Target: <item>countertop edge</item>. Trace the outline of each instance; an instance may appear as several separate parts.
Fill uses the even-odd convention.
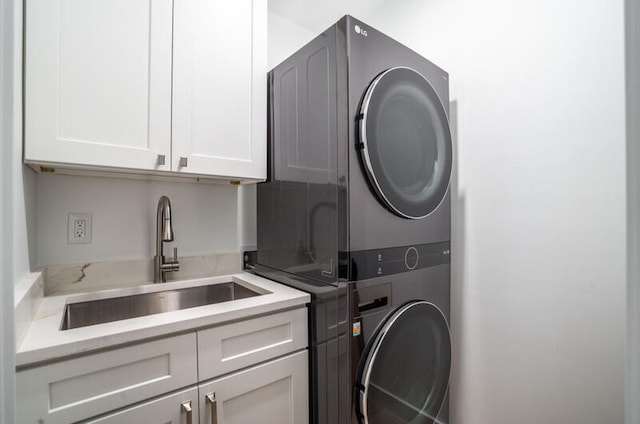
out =
[[[236,278],[269,291],[271,293],[256,297],[170,312],[97,325],[61,332],[58,327],[67,298],[79,296],[74,294],[45,297],[22,339],[22,344],[18,345],[15,360],[18,370],[79,355],[95,353],[121,346],[209,327],[304,306],[311,300],[309,294],[252,274],[242,273],[210,278],[215,282],[227,278]]]

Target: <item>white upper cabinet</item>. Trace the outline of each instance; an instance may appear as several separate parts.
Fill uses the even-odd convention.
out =
[[[61,167],[167,174],[165,171],[242,180],[264,180],[266,173],[266,1],[172,0],[27,0],[25,8],[25,162]]]
[[[215,174],[232,177],[238,173],[249,178],[264,179],[266,175],[266,41],[267,5],[265,0],[175,0],[174,12],[173,122],[172,137],[174,145],[172,162],[174,169],[183,172],[202,174]],[[180,158],[186,158],[187,165],[183,167],[179,164]]]
[[[25,160],[56,164],[90,165],[104,167],[169,170],[169,166],[155,166],[157,154],[171,155],[171,40],[172,0],[28,0],[26,4],[25,97]]]

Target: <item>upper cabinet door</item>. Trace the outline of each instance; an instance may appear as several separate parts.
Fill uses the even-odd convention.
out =
[[[266,179],[266,44],[267,2],[263,0],[175,0],[174,11],[173,124],[172,131],[173,151],[172,166],[174,171],[197,174],[214,175],[230,178]]]
[[[155,170],[169,170],[171,150],[171,84],[172,0],[26,0],[25,63],[25,161],[30,162]],[[156,165],[157,155],[166,155],[166,165]]]

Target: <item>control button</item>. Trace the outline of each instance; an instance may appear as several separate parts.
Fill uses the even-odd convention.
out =
[[[407,268],[411,270],[415,269],[418,263],[419,259],[419,254],[416,248],[415,247],[411,247],[406,250],[405,255],[405,264]]]
[[[382,275],[382,267],[378,267],[377,272],[378,275]]]
[[[382,254],[378,254],[377,257],[378,262],[381,262],[382,260]]]

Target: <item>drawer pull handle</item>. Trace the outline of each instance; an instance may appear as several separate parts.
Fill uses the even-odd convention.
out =
[[[182,412],[187,414],[187,424],[192,424],[192,405],[191,401],[188,401],[181,404],[181,410]]]
[[[217,424],[217,404],[215,396],[215,392],[208,394],[204,397],[206,398],[206,403],[210,403],[211,405],[211,424]]]
[[[181,156],[179,160],[179,162],[178,166],[181,167],[187,167],[188,162],[188,158],[186,157]]]
[[[165,155],[161,154],[158,154],[157,157],[156,161],[156,165],[161,166],[161,165],[165,165]]]

